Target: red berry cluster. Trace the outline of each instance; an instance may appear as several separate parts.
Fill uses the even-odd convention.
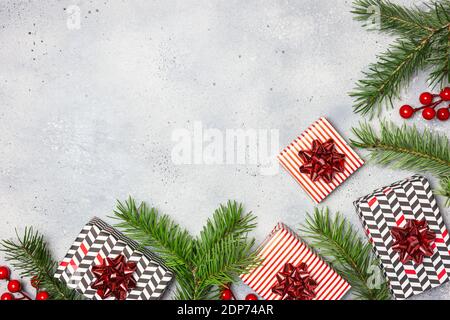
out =
[[[415,108],[409,105],[403,105],[399,110],[401,117],[406,119],[412,117],[415,112],[422,110],[422,117],[427,120],[431,120],[436,117],[441,121],[445,121],[449,119],[450,115],[450,103],[446,108],[445,106],[440,108],[436,111],[436,107],[445,102],[450,101],[450,87],[446,87],[438,94],[433,94],[429,92],[424,92],[420,95],[419,100],[422,105],[421,107]]]
[[[0,297],[0,300],[32,300],[30,296],[25,293],[22,289],[21,281],[14,279],[10,279],[10,270],[5,266],[0,266],[0,280],[4,280],[8,281],[7,286],[8,292],[3,293]],[[50,297],[47,291],[39,290],[39,281],[37,277],[33,277],[31,280],[31,284],[36,290],[36,296],[35,300],[46,300]],[[20,294],[22,297],[17,297],[14,295],[15,293]]]
[[[230,287],[231,286],[226,286],[221,290],[220,299],[223,300],[237,300],[235,296]],[[251,301],[256,300],[258,300],[258,297],[254,294],[248,294],[245,298],[245,300]]]

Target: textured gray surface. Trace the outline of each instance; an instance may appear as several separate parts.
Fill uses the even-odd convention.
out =
[[[171,133],[178,128],[190,128],[195,120],[221,130],[239,128],[280,129],[280,147],[289,143],[297,134],[320,116],[326,116],[347,140],[351,135],[350,128],[362,119],[353,113],[348,95],[361,71],[392,39],[386,36],[367,32],[351,19],[350,1],[305,0],[297,1],[137,1],[14,1],[0,0],[0,171],[0,210],[2,217],[0,232],[3,237],[13,237],[15,227],[34,226],[45,234],[56,257],[61,258],[82,226],[94,215],[104,218],[111,213],[116,199],[123,199],[130,195],[149,202],[195,233],[218,205],[228,199],[241,201],[258,216],[259,225],[254,235],[260,242],[279,220],[295,228],[313,208],[312,202],[289,175],[282,170],[275,176],[262,176],[255,165],[174,165],[171,161]],[[411,172],[394,171],[366,164],[322,203],[335,211],[341,211],[361,230],[352,201],[378,187],[408,176]],[[78,5],[81,10],[81,29],[70,30],[66,25],[67,9],[71,5]],[[402,96],[402,101],[414,101],[426,85],[422,74]],[[444,285],[417,298],[449,299],[449,285]],[[433,122],[425,124],[443,132],[449,132],[449,124]],[[396,110],[383,114],[400,123]],[[244,296],[250,289],[240,285],[238,295]],[[418,117],[408,122],[423,126],[424,122]],[[398,3],[422,2],[405,0]],[[448,221],[448,212],[442,212]]]

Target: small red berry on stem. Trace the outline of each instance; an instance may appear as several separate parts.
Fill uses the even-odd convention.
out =
[[[433,99],[433,94],[432,94],[428,92],[424,92],[420,95],[419,100],[423,105],[428,105],[432,103]]]
[[[427,120],[430,120],[434,118],[436,114],[436,111],[432,108],[428,107],[423,109],[422,114],[423,118]]]
[[[4,293],[3,293],[0,298],[0,300],[15,300],[15,299],[14,295],[8,292]]]
[[[49,295],[47,291],[42,291],[38,292],[36,296],[36,300],[47,300],[49,297]]]
[[[10,280],[7,285],[8,290],[12,293],[15,293],[21,291],[21,285],[20,281],[16,280]]]
[[[401,117],[406,119],[411,118],[415,111],[410,105],[404,105],[399,109]]]
[[[0,266],[0,280],[8,280],[10,276],[10,272],[8,268],[9,267],[4,266]]]
[[[245,300],[251,300],[249,301],[258,300],[258,297],[254,294],[248,294],[245,298]]]
[[[439,120],[444,121],[448,120],[450,116],[450,112],[449,110],[450,106],[445,108],[442,108],[438,109],[437,113],[437,117]]]
[[[439,95],[442,100],[445,101],[450,101],[450,87],[445,87],[440,93]]]

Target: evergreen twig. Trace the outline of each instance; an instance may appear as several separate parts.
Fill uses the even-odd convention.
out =
[[[385,300],[390,298],[389,290],[386,281],[373,272],[378,266],[379,261],[375,256],[369,243],[362,240],[349,222],[342,216],[338,212],[333,219],[327,208],[323,209],[314,208],[314,215],[307,214],[307,218],[300,231],[311,242],[310,244],[329,260],[338,273],[339,273],[349,282],[356,297],[360,299],[377,300]]]
[[[186,300],[197,300],[215,298],[218,293],[218,288],[234,281],[238,275],[247,271],[258,262],[255,252],[251,252],[254,243],[254,239],[247,239],[247,233],[256,227],[255,218],[251,213],[244,214],[243,207],[235,202],[229,201],[226,206],[222,205],[215,211],[213,218],[209,219],[198,237],[191,237],[187,231],[182,229],[165,215],[159,215],[156,209],[147,207],[143,202],[138,208],[131,196],[124,204],[119,202],[113,217],[121,221],[116,225],[123,230],[126,234],[135,239],[143,245],[148,246],[159,254],[170,268],[175,272],[178,286],[175,298]]]
[[[358,81],[355,88],[349,95],[354,98],[354,112],[372,116],[380,113],[384,104],[392,105],[392,101],[399,96],[401,89],[409,83],[411,79],[418,71],[431,68],[429,79],[433,86],[444,85],[450,80],[449,67],[450,37],[450,0],[444,0],[440,2],[432,2],[426,5],[426,10],[421,10],[416,7],[408,8],[383,0],[354,0],[353,5],[353,11],[356,20],[362,21],[364,26],[373,26],[378,18],[379,25],[375,23],[377,30],[399,36],[394,44],[384,53],[379,55],[377,62],[370,65],[368,71],[364,72],[364,79]]]
[[[450,207],[450,176],[448,176],[441,179],[440,187],[437,191],[436,189],[436,193],[446,198],[445,205],[445,206]]]
[[[360,123],[360,127],[351,129],[357,138],[349,140],[354,147],[366,149],[370,151],[370,160],[383,165],[389,165],[394,168],[409,170],[416,170],[422,172],[428,172],[436,176],[441,179],[442,190],[438,193],[447,197],[447,204],[450,204],[450,187],[448,182],[450,179],[450,147],[448,139],[445,135],[441,134],[435,133],[427,129],[420,131],[414,126],[409,128],[405,125],[397,126],[391,122],[381,121],[381,130],[379,134],[376,131],[369,123],[365,122]]]
[[[49,293],[50,299],[69,300],[76,300],[82,298],[76,291],[69,288],[54,277],[57,266],[57,262],[53,260],[43,236],[36,231],[31,227],[26,227],[22,238],[17,233],[17,241],[9,240],[2,240],[0,243],[0,251],[4,252],[6,260],[10,262],[13,267],[20,270],[20,275],[24,277],[31,277],[36,276],[41,288],[44,288]]]

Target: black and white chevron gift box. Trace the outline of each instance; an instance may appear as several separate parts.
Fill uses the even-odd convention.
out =
[[[449,251],[450,245],[449,236],[428,180],[422,176],[416,175],[386,187],[378,189],[372,193],[354,202],[368,236],[381,262],[385,274],[388,280],[392,294],[397,299],[404,299],[441,285],[449,280],[450,272],[450,255]],[[404,227],[407,220],[423,220],[427,221],[429,228],[436,235],[432,256],[424,258],[423,263],[417,264],[411,261],[402,264],[399,254],[392,249],[394,240],[390,231],[392,227]]]
[[[96,290],[91,288],[91,285],[96,279],[92,272],[92,266],[100,264],[106,257],[113,258],[121,254],[125,256],[127,261],[135,262],[137,266],[133,276],[136,281],[136,287],[129,292],[126,298],[128,300],[153,300],[160,299],[167,288],[173,279],[173,275],[160,259],[151,252],[146,249],[141,247],[134,241],[128,238],[108,224],[97,218],[93,218],[89,223],[85,225],[66,255],[59,265],[54,277],[66,283],[70,287],[77,290],[89,299],[101,299]]]

